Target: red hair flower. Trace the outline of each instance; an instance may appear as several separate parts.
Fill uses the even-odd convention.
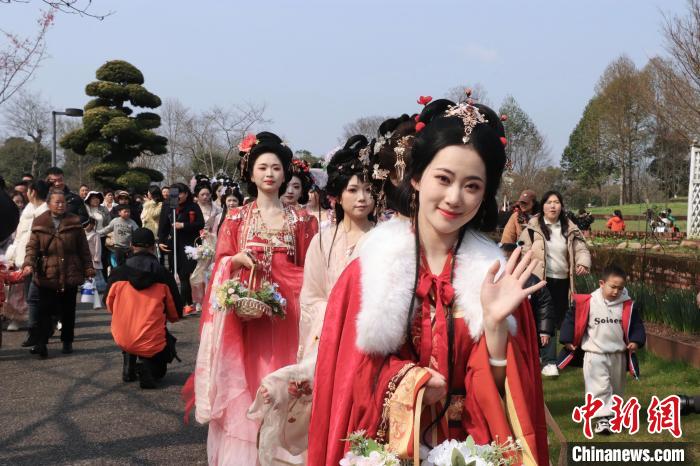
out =
[[[504,147],[508,146],[507,145],[507,141],[508,142],[506,138],[505,137],[501,137],[500,139]]]
[[[432,101],[432,97],[430,96],[420,96],[418,100],[417,99],[417,103],[424,106],[431,102]]]
[[[503,114],[500,117],[500,119],[502,122],[506,122],[508,119],[507,115]]]
[[[422,122],[418,122],[415,126],[415,129],[416,133],[417,133],[421,131],[425,128],[426,124]]]
[[[247,134],[239,144],[238,148],[240,152],[248,153],[254,147],[257,142],[256,136],[253,134]]]

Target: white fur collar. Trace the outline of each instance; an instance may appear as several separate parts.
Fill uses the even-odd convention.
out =
[[[359,253],[361,268],[361,307],[357,320],[357,347],[368,354],[389,354],[398,350],[405,340],[407,315],[412,295],[415,276],[415,237],[407,220],[395,218],[378,226],[366,235]],[[483,311],[480,301],[480,288],[488,269],[497,258],[503,265],[505,261],[503,254],[495,243],[480,233],[468,232],[457,253],[453,284],[459,309],[464,312],[464,319],[469,329],[471,337],[477,341],[483,332]],[[516,323],[514,317],[508,316],[508,323],[511,334],[516,334]]]

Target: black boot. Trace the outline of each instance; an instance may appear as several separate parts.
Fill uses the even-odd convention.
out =
[[[73,351],[72,342],[64,341],[62,344],[62,353],[67,354],[73,353]]]
[[[48,355],[47,345],[43,344],[38,344],[33,347],[30,351],[31,354],[36,354],[37,356],[38,354],[41,359],[45,359],[49,356]]]
[[[21,343],[22,348],[23,347],[32,347],[36,345],[38,340],[37,333],[37,328],[33,327],[29,329],[26,339]]]
[[[152,389],[156,388],[156,381],[152,372],[150,365],[148,361],[142,361],[142,364],[139,365],[139,374],[140,387],[143,389]]]
[[[123,369],[122,380],[125,382],[131,382],[136,380],[136,356],[123,352]]]

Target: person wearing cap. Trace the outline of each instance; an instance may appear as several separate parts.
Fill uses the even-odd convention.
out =
[[[98,234],[105,235],[112,233],[113,237],[113,244],[112,249],[115,255],[117,265],[122,265],[126,259],[126,255],[130,251],[132,239],[132,234],[139,226],[130,218],[131,214],[131,207],[127,204],[120,204],[115,207],[118,213],[118,217],[112,219],[108,226],[98,230]]]
[[[536,193],[532,190],[527,189],[522,192],[516,204],[516,207],[504,228],[501,240],[501,244],[513,244],[517,242],[522,231],[529,220],[533,215],[537,214],[539,210],[536,198]]]
[[[166,375],[167,366],[176,356],[174,347],[176,339],[167,330],[167,321],[176,323],[182,316],[183,303],[173,276],[161,266],[155,254],[155,237],[152,231],[146,228],[138,228],[132,233],[133,256],[126,260],[125,264],[114,269],[108,280],[106,304],[112,315],[111,332],[116,343],[123,351],[123,366],[122,381],[129,382],[139,379],[141,388],[156,388],[157,381]],[[142,363],[137,367],[137,357]]]

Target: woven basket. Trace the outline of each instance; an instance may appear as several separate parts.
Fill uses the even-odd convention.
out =
[[[258,300],[251,298],[241,298],[234,303],[236,315],[242,320],[246,321],[260,318],[264,315],[269,315],[272,311],[270,306]]]
[[[236,301],[234,305],[235,313],[241,320],[246,321],[252,320],[260,318],[264,315],[272,315],[272,308],[263,302],[253,298],[244,297]],[[251,270],[248,283],[248,289],[250,290],[254,289],[250,286],[255,286],[254,280],[255,266]]]

